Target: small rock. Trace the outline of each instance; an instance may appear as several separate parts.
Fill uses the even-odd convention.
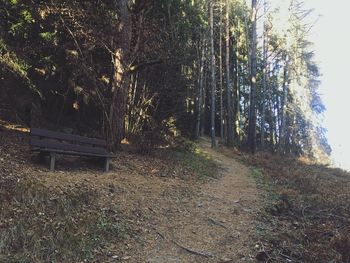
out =
[[[264,261],[264,262],[268,260],[269,258],[269,257],[265,251],[263,251],[259,252],[256,256],[256,259],[259,261]]]

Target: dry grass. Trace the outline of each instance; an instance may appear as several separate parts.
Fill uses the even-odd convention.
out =
[[[45,187],[37,181],[28,179],[13,181],[15,180],[1,180],[0,194],[1,198],[0,207],[1,211],[0,226],[0,254],[4,255],[3,262],[51,262],[55,259],[59,262],[75,261],[87,259],[92,261],[94,253],[103,247],[104,243],[111,239],[122,241],[126,234],[131,234],[131,228],[126,222],[119,211],[112,209],[104,211],[97,206],[98,194],[87,186],[80,185],[73,189],[62,191],[58,189]]]
[[[222,149],[226,154],[239,159],[252,167],[255,177],[261,186],[268,192],[265,212],[260,214],[260,234],[269,262],[350,262],[350,174],[345,171],[311,163],[306,160],[302,160],[264,153],[259,153],[253,156]]]
[[[217,173],[215,163],[200,152],[175,149],[159,149],[146,156],[127,152],[118,152],[118,158],[113,163],[113,171],[107,175],[101,173],[101,164],[83,158],[61,157],[57,160],[58,171],[50,174],[47,165],[35,162],[36,154],[31,153],[28,142],[28,134],[5,128],[0,133],[0,262],[107,262],[115,260],[111,257],[117,255],[121,257],[128,251],[130,246],[135,246],[142,235],[148,228],[149,207],[162,198],[169,208],[168,200],[180,199],[192,194],[189,186],[196,183],[200,179]],[[194,160],[195,165],[189,165],[188,160]],[[166,189],[172,189],[171,194],[166,195]],[[163,191],[166,196],[162,196]]]

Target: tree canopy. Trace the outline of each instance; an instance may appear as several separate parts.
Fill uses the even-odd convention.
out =
[[[312,11],[305,8],[302,1],[289,0],[286,10],[271,8],[268,1],[252,1],[252,7],[242,0],[134,0],[46,1],[0,0],[0,100],[10,101],[20,120],[32,127],[43,126],[55,129],[71,128],[75,133],[102,136],[108,139],[111,151],[117,149],[123,139],[143,141],[150,141],[155,144],[165,141],[170,137],[182,135],[193,139],[204,134],[213,136],[213,147],[219,139],[221,143],[251,151],[262,150],[300,156],[304,155],[318,161],[327,162],[331,151],[326,138],[326,131],[321,125],[321,117],[325,109],[318,91],[321,73],[315,60],[312,44],[307,37],[312,27],[306,19]],[[282,28],[279,19],[283,12],[286,23]]]

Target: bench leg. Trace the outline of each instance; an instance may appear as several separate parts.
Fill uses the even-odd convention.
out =
[[[110,158],[106,158],[105,161],[105,163],[104,172],[108,172],[109,170],[109,168]]]
[[[54,153],[50,153],[50,171],[54,171],[55,169],[55,162],[56,154]]]
[[[46,159],[47,156],[47,153],[45,152],[39,152],[38,159],[39,162],[45,163],[47,161],[47,157]]]

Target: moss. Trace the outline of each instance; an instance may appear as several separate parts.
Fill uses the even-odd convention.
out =
[[[216,178],[218,174],[218,167],[214,160],[210,156],[206,154],[198,148],[194,148],[191,150],[172,150],[172,154],[180,165],[186,170],[194,174],[197,179],[202,180],[212,178]]]

